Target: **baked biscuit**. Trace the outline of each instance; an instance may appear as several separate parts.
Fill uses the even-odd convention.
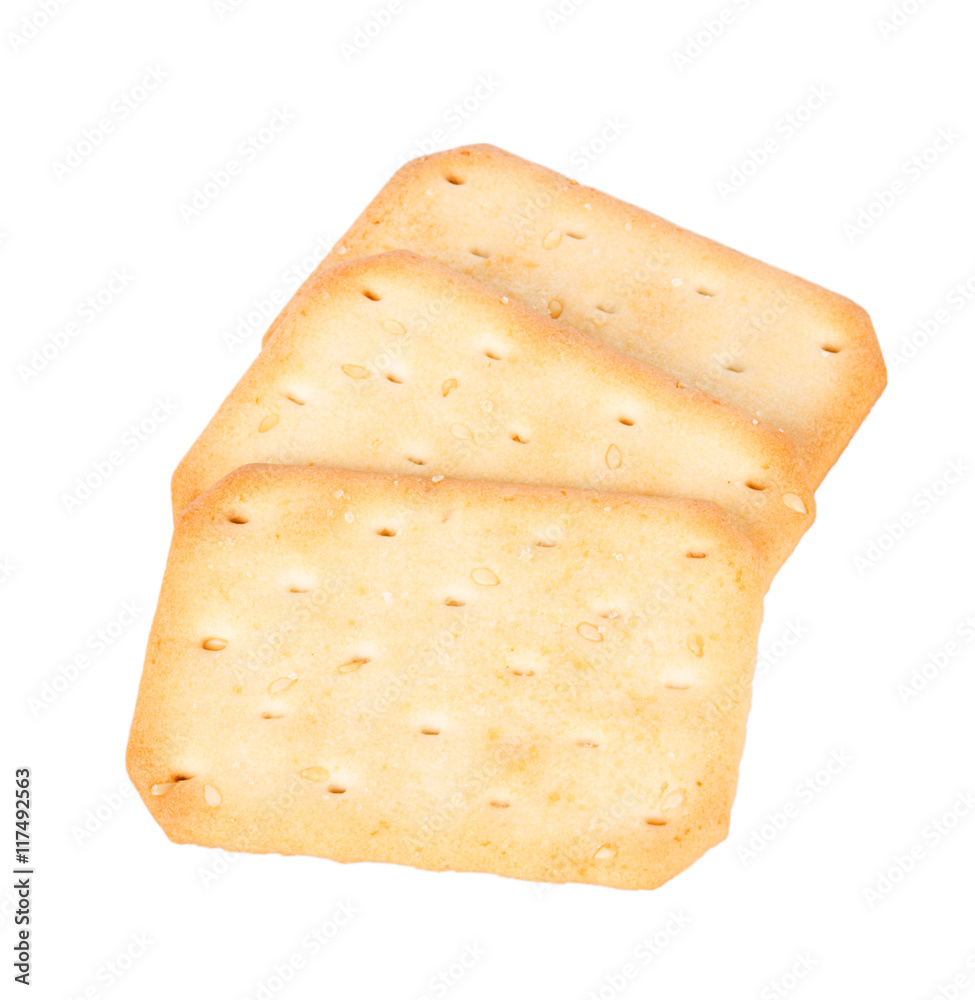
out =
[[[289,303],[278,330],[178,467],[172,484],[175,513],[237,466],[258,462],[350,468],[389,473],[410,473],[704,499],[720,504],[754,542],[771,577],[813,520],[813,496],[792,441],[745,414],[543,316],[452,271],[404,250],[319,272]]]
[[[688,231],[665,220],[492,146],[475,144],[413,160],[398,171],[326,258],[321,267],[398,248],[408,248],[468,275],[607,344],[749,412],[795,438],[815,489],[886,386],[885,365],[868,315],[850,300]]]
[[[651,889],[675,875],[726,835],[748,710],[764,579],[752,547],[719,508],[709,503],[582,491],[290,467],[255,466],[234,471],[179,515],[148,649],[127,755],[128,773],[150,811],[172,840],[239,851],[318,855],[338,861],[386,861],[430,869],[491,872],[533,880]]]

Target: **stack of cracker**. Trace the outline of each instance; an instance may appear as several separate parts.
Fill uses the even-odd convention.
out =
[[[182,461],[173,478],[174,538],[150,641],[128,749],[128,773],[170,839],[234,850],[401,863],[427,869],[491,872],[533,880],[653,889],[726,836],[744,738],[763,597],[772,577],[814,520],[813,492],[882,391],[886,372],[869,319],[854,303],[491,146],[473,146],[422,158],[399,170],[270,327],[261,353]]]

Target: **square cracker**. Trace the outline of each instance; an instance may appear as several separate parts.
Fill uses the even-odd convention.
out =
[[[240,851],[319,855],[339,861],[386,861],[437,870],[485,871],[540,881],[576,881],[628,888],[655,888],[725,837],[743,743],[764,581],[751,545],[712,503],[617,494],[289,467],[253,466],[232,472],[179,516],[150,640],[128,750],[128,774],[170,839]]]
[[[233,468],[254,462],[339,467],[391,473],[413,473],[705,499],[721,504],[757,545],[771,577],[812,521],[813,497],[792,441],[740,411],[695,390],[678,388],[673,379],[438,265],[403,250],[320,272],[289,304],[284,321],[176,470],[172,499],[176,513]]]
[[[398,248],[410,249],[448,265],[621,351],[673,374],[681,381],[734,404],[794,437],[816,488],[887,384],[885,365],[868,315],[850,300],[690,232],[663,219],[487,144],[442,151],[401,167],[320,266]]]

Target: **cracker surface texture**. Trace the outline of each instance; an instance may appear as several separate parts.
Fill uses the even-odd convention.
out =
[[[886,370],[870,319],[864,310],[846,298],[676,226],[666,220],[489,145],[475,145],[426,156],[402,166],[321,265],[400,248],[411,249],[466,274],[621,351],[673,374],[677,379],[738,406],[792,436],[798,444],[815,489],[844,448],[886,385]]]
[[[235,471],[190,505],[178,519],[146,659],[127,756],[129,774],[148,808],[171,840],[241,851],[316,855],[339,861],[385,861],[429,869],[489,872],[533,880],[651,889],[675,875],[726,835],[744,736],[764,580],[752,546],[714,504],[605,493],[289,467],[254,466]]]
[[[172,483],[175,513],[235,467],[257,462],[444,476],[703,499],[719,503],[756,544],[770,578],[812,522],[814,500],[792,440],[734,407],[677,384],[674,379],[437,264],[404,250],[321,271],[289,303],[278,329],[177,469]]]

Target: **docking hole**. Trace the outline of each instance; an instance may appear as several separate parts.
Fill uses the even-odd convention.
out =
[[[150,793],[155,796],[163,795],[168,793],[178,784],[184,781],[190,780],[192,776],[186,775],[176,775],[170,781],[153,785],[150,789]]]

